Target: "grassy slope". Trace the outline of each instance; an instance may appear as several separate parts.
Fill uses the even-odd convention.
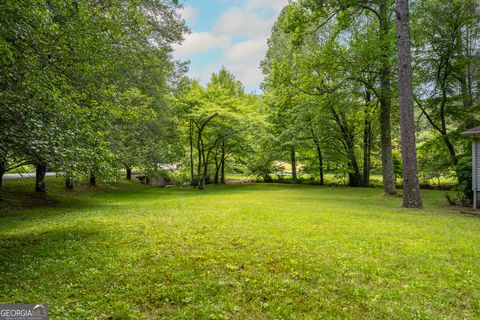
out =
[[[271,185],[233,185],[209,188],[205,191],[150,188],[134,183],[100,187],[95,194],[89,187],[82,187],[83,194],[62,191],[59,182],[51,189],[56,205],[38,198],[35,203],[45,203],[49,206],[12,212],[8,209],[0,214],[0,303],[49,303],[51,318],[111,318],[248,319],[281,318],[316,319],[320,318],[389,319],[464,319],[480,317],[480,220],[475,217],[442,213],[443,193],[432,191],[423,193],[427,210],[417,212],[400,209],[401,199],[382,198],[379,189],[326,188],[311,186]],[[12,203],[31,181],[6,181],[7,205]]]

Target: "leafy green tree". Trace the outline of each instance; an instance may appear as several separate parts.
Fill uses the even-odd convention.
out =
[[[416,65],[415,79],[415,104],[419,108],[421,116],[425,118],[428,124],[422,128],[428,128],[436,132],[432,137],[439,137],[443,141],[444,149],[442,156],[449,159],[448,169],[456,172],[457,179],[460,177],[458,163],[467,148],[459,133],[476,125],[478,120],[477,114],[480,106],[480,93],[477,88],[480,81],[480,74],[476,66],[480,58],[480,52],[478,46],[478,40],[480,36],[480,27],[478,23],[480,14],[477,1],[424,1],[415,2],[412,8],[412,21],[414,53],[413,57]]]
[[[350,169],[349,182],[353,186],[367,185],[370,168],[370,155],[373,138],[372,125],[372,111],[374,103],[371,97],[375,88],[367,87],[367,94],[358,94],[360,88],[364,88],[367,81],[374,82],[368,78],[368,72],[350,72],[351,64],[347,62],[354,49],[337,40],[340,36],[336,34],[345,28],[338,29],[335,25],[326,26],[320,31],[315,29],[315,24],[304,26],[303,34],[298,34],[297,30],[291,31],[292,19],[298,23],[298,14],[303,14],[299,5],[291,5],[283,11],[273,30],[263,68],[267,77],[264,85],[266,92],[272,95],[280,108],[277,117],[283,124],[282,133],[295,132],[294,138],[302,140],[306,136],[310,136],[316,146],[321,173],[322,169],[323,155],[319,141],[327,138],[327,128],[333,128],[335,132],[333,135],[344,149],[342,153]],[[359,143],[357,131],[362,121],[365,127],[364,140],[365,168],[368,173],[364,182],[360,168],[361,163],[358,159]],[[322,128],[323,134],[319,134],[314,128]],[[305,101],[309,101],[310,108],[305,108]],[[317,32],[317,37],[307,35]]]
[[[197,81],[185,81],[185,87],[176,98],[182,112],[184,121],[184,131],[188,137],[189,164],[191,184],[202,190],[211,171],[213,174],[215,183],[224,183],[226,162],[228,158],[238,157],[241,163],[245,150],[249,150],[249,145],[252,133],[261,120],[254,108],[259,104],[255,97],[245,94],[241,83],[235,79],[233,75],[224,68],[217,73],[212,74],[211,80],[204,89]],[[214,165],[214,170],[210,171],[210,165]]]
[[[392,91],[391,87],[394,52],[393,47],[393,25],[391,19],[393,10],[392,1],[387,0],[357,1],[344,0],[340,1],[321,1],[303,0],[289,5],[285,11],[287,18],[283,20],[284,29],[293,35],[294,43],[298,46],[307,42],[320,43],[323,47],[333,40],[338,39],[340,43],[349,43],[356,30],[360,31],[369,40],[364,42],[369,49],[357,52],[363,54],[360,60],[355,59],[350,67],[356,68],[360,62],[367,60],[372,67],[369,72],[374,73],[378,78],[365,84],[370,86],[369,90],[379,99],[379,122],[382,157],[382,169],[384,184],[384,193],[389,194],[396,194],[394,178],[392,154],[391,128]],[[335,59],[333,54],[330,58]],[[358,80],[358,76],[353,77]]]
[[[0,87],[2,115],[2,136],[3,146],[0,151],[3,164],[12,162],[14,166],[24,162],[33,163],[37,168],[37,191],[46,191],[43,177],[46,167],[55,168],[65,174],[69,186],[74,176],[90,172],[93,182],[96,174],[106,175],[115,168],[107,135],[114,118],[110,110],[117,95],[135,88],[154,99],[157,106],[166,106],[165,99],[168,94],[167,78],[173,71],[173,64],[169,53],[171,44],[179,41],[186,30],[184,23],[176,12],[178,7],[176,1],[111,1],[107,4],[89,0],[69,2],[53,0],[49,1],[7,1],[2,4],[0,47],[2,53]],[[3,165],[2,173],[13,165]]]

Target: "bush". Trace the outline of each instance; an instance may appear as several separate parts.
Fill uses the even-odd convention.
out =
[[[184,170],[177,170],[179,171],[171,172],[170,175],[171,179],[171,183],[177,186],[191,185],[191,179],[190,174],[188,171]]]
[[[398,151],[394,150],[393,149],[392,153],[394,170],[395,180],[402,178],[402,173],[403,175],[402,168],[402,160],[401,155]]]
[[[472,178],[472,165],[470,157],[462,157],[459,161],[457,167],[457,171],[459,182],[459,191],[463,193],[464,197],[472,203],[473,201]]]

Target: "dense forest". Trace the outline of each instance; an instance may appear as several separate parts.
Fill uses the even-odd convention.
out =
[[[132,173],[152,176],[164,174],[179,185],[191,185],[203,189],[206,183],[224,184],[226,173],[246,174],[262,181],[285,180],[296,183],[345,184],[354,187],[383,186],[384,193],[394,195],[406,172],[416,174],[417,169],[405,171],[405,159],[417,154],[419,183],[425,185],[446,184],[460,189],[467,198],[471,193],[470,141],[459,134],[480,123],[480,4],[476,1],[418,0],[412,2],[402,17],[401,1],[379,0],[307,0],[293,1],[282,10],[272,30],[265,57],[260,66],[265,76],[262,95],[247,94],[242,85],[225,67],[213,74],[206,85],[187,77],[188,62],[174,60],[171,45],[181,42],[188,29],[178,13],[181,5],[174,1],[150,1],[36,0],[32,1],[6,1],[1,4],[0,31],[0,140],[0,176],[26,165],[36,169],[36,191],[46,192],[45,173],[48,169],[64,177],[67,189],[86,179],[94,186],[98,179],[113,181],[124,175],[132,180]],[[413,72],[410,77],[404,77],[401,50],[406,48]],[[410,86],[414,113],[400,117],[409,100],[403,99]],[[405,127],[401,123],[408,123],[414,131],[406,144]],[[165,173],[162,169],[165,164],[176,165],[176,171]],[[399,22],[409,15],[404,29]],[[402,32],[406,32],[408,42],[402,40]],[[413,149],[401,150],[413,142]]]

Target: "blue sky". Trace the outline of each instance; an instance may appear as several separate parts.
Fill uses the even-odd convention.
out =
[[[200,80],[203,85],[208,81],[212,73],[218,71],[222,65],[234,74],[238,80],[242,81],[247,91],[260,93],[259,86],[263,78],[259,65],[265,54],[267,47],[266,42],[270,34],[271,28],[282,7],[287,4],[288,0],[183,0],[181,13],[192,33],[186,35],[183,43],[174,47],[174,55],[178,60],[191,60],[189,76]]]

